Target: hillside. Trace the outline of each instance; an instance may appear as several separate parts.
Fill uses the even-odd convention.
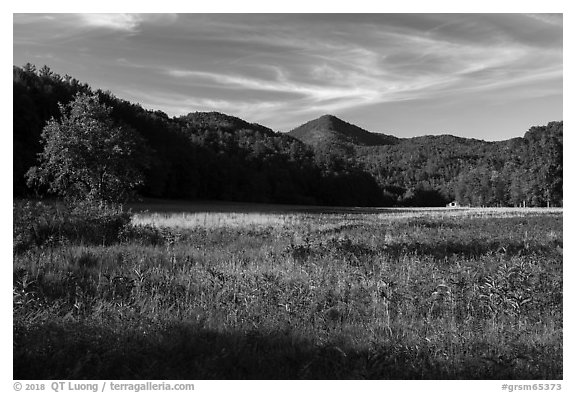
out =
[[[217,112],[195,112],[179,117],[177,121],[185,122],[187,127],[191,129],[218,131],[223,131],[232,133],[238,130],[250,130],[264,135],[271,136],[275,135],[274,131],[266,127],[256,123],[249,123],[239,118],[221,113]]]
[[[118,123],[132,128],[143,138],[151,153],[147,158],[144,185],[139,191],[142,196],[168,198],[281,203],[357,206],[383,205],[381,191],[372,177],[353,163],[343,163],[317,157],[312,149],[297,139],[274,131],[262,125],[250,123],[238,118],[215,112],[193,113],[173,119],[160,111],[145,110],[141,106],[116,98],[112,93],[95,90],[73,78],[56,74],[45,66],[39,70],[29,63],[24,68],[13,67],[14,137],[14,155],[13,172],[14,196],[21,197],[46,191],[27,188],[25,175],[29,168],[37,164],[36,158],[42,147],[40,135],[45,124],[51,117],[60,118],[58,103],[67,104],[78,93],[97,94],[102,102],[112,108],[112,117]]]
[[[346,122],[332,115],[325,115],[310,121],[290,131],[288,135],[292,136],[311,146],[319,146],[327,144],[351,144],[361,146],[375,146],[395,144],[399,142],[399,138],[392,136],[369,132],[355,125]]]
[[[522,204],[529,206],[562,205],[563,197],[562,137],[563,122],[551,122],[547,125],[533,127],[523,136],[500,142],[489,142],[446,135],[403,138],[371,132],[330,115],[307,122],[286,134],[275,132],[268,127],[216,112],[198,112],[172,118],[160,111],[145,110],[141,106],[115,97],[112,93],[95,90],[73,78],[56,74],[45,66],[39,70],[33,65],[13,68],[13,141],[13,174],[14,196],[20,197],[46,191],[29,189],[25,181],[25,173],[36,164],[36,158],[42,147],[40,135],[48,119],[60,117],[58,103],[67,104],[78,93],[97,94],[102,102],[112,108],[112,116],[116,122],[133,128],[142,138],[150,149],[144,184],[140,192],[143,196],[166,198],[223,200],[234,201],[358,206],[440,206],[455,199],[465,205],[512,206]]]
[[[403,138],[369,132],[332,116],[328,115],[311,121],[293,130],[289,133],[315,149],[318,154],[340,155],[342,159],[355,161],[374,177],[390,201],[406,205],[442,205],[446,201],[455,199],[464,205],[508,206],[525,204],[531,206],[562,205],[562,122],[551,122],[546,126],[531,127],[524,136],[497,142],[492,142],[449,135],[433,135]]]

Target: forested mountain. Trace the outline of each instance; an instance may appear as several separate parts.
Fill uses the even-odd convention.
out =
[[[441,206],[454,199],[465,205],[518,205],[541,206],[562,204],[562,122],[552,122],[546,126],[532,127],[524,137],[500,142],[488,142],[445,135],[404,138],[369,132],[330,115],[311,121],[286,134],[276,132],[264,126],[219,113],[191,113],[185,116],[170,118],[164,112],[145,110],[141,106],[116,98],[112,93],[96,90],[67,75],[62,77],[45,66],[39,70],[29,64],[13,68],[14,152],[13,175],[14,196],[23,196],[46,191],[28,189],[23,175],[37,163],[37,154],[42,150],[40,135],[45,124],[51,117],[60,118],[58,103],[67,104],[78,93],[97,94],[102,102],[112,108],[112,116],[117,123],[134,129],[145,142],[149,153],[141,195],[153,197],[335,205],[384,206],[398,205]]]
[[[351,144],[359,146],[370,146],[391,145],[399,142],[399,138],[383,134],[369,132],[355,125],[346,122],[332,115],[324,115],[317,119],[308,122],[292,130],[288,134],[310,145],[317,147],[325,145],[338,145]]]
[[[37,155],[41,150],[40,135],[45,124],[52,117],[59,118],[58,102],[66,104],[78,93],[97,94],[101,102],[112,108],[112,116],[117,123],[134,129],[147,142],[149,154],[141,195],[166,198],[209,199],[262,202],[338,205],[382,205],[382,194],[374,179],[354,163],[345,162],[336,157],[318,157],[312,149],[299,140],[257,124],[250,124],[240,119],[218,113],[195,113],[171,119],[164,112],[145,110],[140,106],[114,97],[110,92],[96,91],[72,78],[55,74],[46,66],[39,70],[28,64],[22,68],[14,67],[14,128],[14,156],[13,179],[15,196],[23,196],[36,191],[27,188],[24,176],[29,168],[37,164]]]
[[[454,199],[463,205],[482,206],[509,206],[522,205],[533,206],[562,205],[562,143],[563,122],[551,122],[546,126],[532,127],[524,137],[496,142],[462,138],[449,135],[425,136],[410,138],[397,138],[369,132],[358,128],[333,126],[340,124],[349,125],[332,116],[324,116],[298,127],[289,133],[315,148],[318,155],[334,150],[348,159],[358,163],[375,178],[381,188],[388,203],[413,206],[432,205],[440,206]]]

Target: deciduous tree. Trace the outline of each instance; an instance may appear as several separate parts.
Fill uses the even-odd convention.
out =
[[[121,126],[114,123],[110,116],[111,109],[99,101],[98,95],[77,94],[74,100],[67,105],[60,105],[61,119],[57,120],[53,118],[44,127],[41,137],[44,149],[39,155],[40,166],[31,168],[26,175],[29,185],[47,185],[50,191],[71,199],[82,199],[124,202],[143,181],[142,171],[144,159],[145,145],[141,137],[129,127]]]

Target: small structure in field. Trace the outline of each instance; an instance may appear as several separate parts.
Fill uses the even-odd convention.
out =
[[[458,201],[453,201],[449,203],[445,206],[448,208],[453,208],[460,207],[460,203],[459,205]]]

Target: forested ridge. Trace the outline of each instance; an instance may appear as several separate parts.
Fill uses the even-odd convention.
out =
[[[562,205],[562,122],[552,122],[545,126],[533,126],[523,137],[499,142],[488,142],[445,135],[404,138],[369,132],[331,116],[324,116],[285,134],[220,113],[191,113],[185,116],[170,118],[164,112],[147,110],[138,105],[117,98],[110,92],[96,90],[72,77],[55,74],[46,65],[39,69],[29,64],[13,68],[13,150],[14,154],[13,175],[14,195],[19,197],[47,191],[28,188],[24,174],[37,163],[37,156],[42,150],[40,135],[48,120],[60,117],[58,103],[68,104],[77,93],[94,94],[109,107],[114,121],[135,130],[147,146],[147,162],[140,194],[149,197],[228,200],[259,202],[333,205],[380,206],[402,205],[413,206],[440,206],[454,199],[465,205],[508,206],[523,204],[530,206]]]
[[[563,197],[562,135],[563,131],[563,122],[551,122],[545,126],[532,126],[524,137],[496,142],[489,142],[471,139],[458,138],[450,135],[430,136],[406,139],[395,145],[380,146],[375,148],[359,148],[357,156],[367,170],[374,175],[380,185],[388,190],[394,198],[418,197],[419,190],[436,191],[444,198],[457,200],[461,205],[482,206],[561,206]]]
[[[327,114],[294,129],[288,133],[312,146],[319,155],[334,155],[359,164],[375,178],[388,205],[423,206],[442,206],[449,201],[456,200],[462,205],[483,206],[561,206],[563,202],[563,121],[553,121],[544,126],[533,126],[521,137],[495,142],[463,138],[450,135],[423,136],[411,138],[398,138],[383,134],[371,133]]]
[[[164,112],[145,110],[140,106],[115,97],[112,93],[96,90],[72,77],[55,74],[46,65],[38,70],[35,66],[28,64],[22,68],[13,67],[14,86],[13,169],[14,196],[25,196],[46,190],[34,190],[27,187],[25,175],[29,168],[37,164],[37,154],[42,151],[40,136],[47,121],[61,116],[58,103],[67,104],[79,93],[98,95],[100,101],[112,108],[111,116],[117,123],[133,129],[143,138],[149,149],[141,195],[151,197],[190,199],[207,199],[260,202],[334,205],[382,205],[381,192],[374,179],[356,164],[342,161],[337,157],[320,157],[309,147],[297,139],[256,124],[250,124],[240,119],[220,113],[194,113],[170,119]]]

